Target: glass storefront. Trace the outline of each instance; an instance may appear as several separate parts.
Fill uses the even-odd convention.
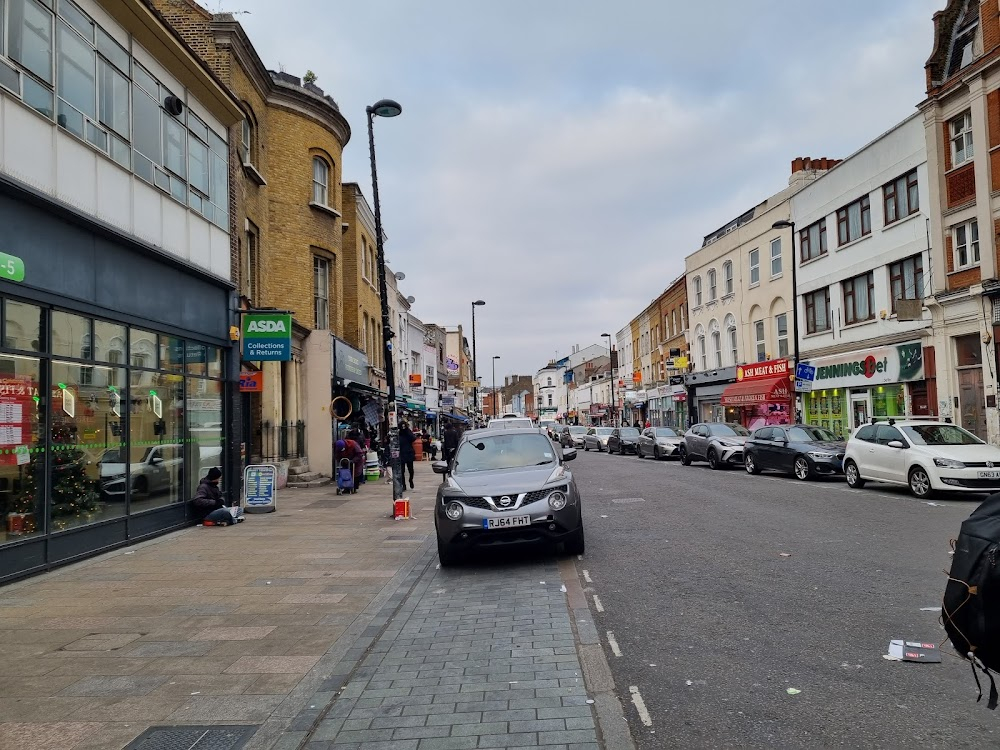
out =
[[[807,424],[823,427],[846,439],[855,428],[872,417],[892,417],[906,415],[905,390],[903,384],[886,384],[865,389],[851,388],[838,388],[826,389],[803,394],[804,418]]]
[[[0,506],[5,522],[0,533],[0,544],[8,544],[35,537],[128,518],[188,501],[201,477],[212,465],[224,469],[224,410],[223,353],[220,348],[114,322],[7,299],[2,304],[2,350],[0,354]]]

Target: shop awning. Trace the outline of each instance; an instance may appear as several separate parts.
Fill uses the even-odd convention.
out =
[[[750,406],[768,403],[786,403],[790,401],[791,395],[787,374],[777,377],[743,381],[727,386],[721,397],[721,404],[725,406]]]
[[[460,422],[467,423],[469,422],[468,418],[461,415],[444,412],[440,412],[439,416],[450,418]]]

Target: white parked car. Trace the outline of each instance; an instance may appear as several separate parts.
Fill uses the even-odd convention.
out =
[[[512,417],[503,417],[505,418],[491,419],[488,424],[488,429],[534,429],[535,425],[530,418]]]
[[[989,493],[1000,491],[1000,449],[985,443],[973,434],[950,422],[927,420],[891,419],[859,427],[848,440],[844,460],[844,471],[849,486],[860,489],[869,480],[908,486],[916,497],[926,499],[938,491]]]

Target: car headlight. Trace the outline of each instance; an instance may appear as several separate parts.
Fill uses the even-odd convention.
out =
[[[725,440],[718,440],[719,445],[726,447],[735,447],[739,445],[739,443],[737,443]]]
[[[548,497],[548,503],[551,509],[555,511],[561,510],[567,505],[568,499],[565,493],[561,491],[554,491]]]
[[[933,459],[935,466],[940,468],[959,469],[967,468],[964,462],[952,459],[944,458],[935,458]]]
[[[826,460],[830,459],[835,458],[835,454],[823,451],[810,451],[806,454],[815,459],[819,459]]]
[[[461,503],[453,501],[447,505],[445,512],[448,518],[453,521],[458,521],[464,516],[464,509]]]

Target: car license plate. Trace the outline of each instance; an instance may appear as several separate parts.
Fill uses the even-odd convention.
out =
[[[982,479],[1000,479],[1000,470],[994,470],[990,471],[978,471],[978,477]]]
[[[532,523],[529,515],[518,516],[491,518],[487,518],[483,520],[484,529],[491,530],[524,526],[528,526]]]

